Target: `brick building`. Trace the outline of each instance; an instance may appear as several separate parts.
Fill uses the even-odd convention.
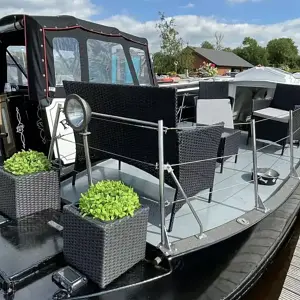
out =
[[[253,67],[253,65],[248,62],[235,54],[233,52],[221,51],[209,49],[195,47],[191,47],[194,51],[194,57],[195,55],[194,64],[194,69],[198,69],[201,65],[202,67],[203,62],[215,64],[218,69],[219,75],[223,75],[228,72],[232,71],[242,71]]]

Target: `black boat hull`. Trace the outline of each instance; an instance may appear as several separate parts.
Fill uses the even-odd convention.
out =
[[[149,262],[143,262],[101,292],[95,285],[90,285],[79,295],[70,299],[87,299],[91,300],[130,299],[143,300],[160,299],[164,300],[195,299],[203,300],[210,299],[238,299],[248,291],[258,279],[285,241],[296,219],[300,205],[300,187],[298,186],[285,202],[276,210],[256,225],[240,234],[207,248],[163,263],[161,268],[156,268]],[[12,299],[20,300],[27,299],[36,300],[51,299],[58,288],[51,280],[51,272],[45,271],[37,275],[36,281],[16,291]],[[153,258],[158,254],[150,246],[147,256]],[[2,295],[2,299],[8,299],[6,296]],[[58,263],[57,268],[61,267]]]

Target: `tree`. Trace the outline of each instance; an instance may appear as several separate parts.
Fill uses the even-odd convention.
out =
[[[165,72],[168,68],[168,65],[165,59],[165,54],[164,56],[161,52],[157,52],[153,54],[153,61],[154,69],[156,73],[161,74]]]
[[[186,69],[190,70],[193,69],[194,63],[194,50],[190,47],[187,46],[185,49],[183,49],[179,56],[179,60],[178,69],[179,73],[183,73]]]
[[[203,41],[201,45],[201,48],[210,49],[214,49],[214,45],[208,41]]]
[[[160,21],[157,25],[156,23],[156,28],[158,28],[160,32],[161,44],[161,52],[165,55],[173,56],[174,57],[178,55],[182,50],[183,41],[182,40],[179,36],[178,32],[175,28],[175,19],[173,18],[170,19],[166,18],[165,14],[161,12],[159,12],[160,17]]]
[[[257,41],[254,39],[250,37],[245,37],[243,41],[242,46],[235,49],[232,51],[236,54],[250,63],[254,65],[268,65],[268,54],[265,48],[259,45]]]
[[[215,33],[215,37],[216,41],[215,45],[215,49],[221,51],[223,48],[222,43],[224,38],[224,34],[216,32]]]
[[[230,52],[234,51],[229,47],[226,47],[221,50],[223,51]]]
[[[268,52],[269,60],[272,65],[277,66],[286,65],[292,68],[296,66],[298,54],[298,49],[294,41],[290,38],[277,38],[279,39],[274,39],[268,42],[267,47],[266,47]]]
[[[193,65],[194,56],[193,55],[193,50],[189,47],[183,48],[183,41],[178,32],[175,28],[175,18],[167,18],[164,13],[159,12],[160,18],[159,22],[156,26],[160,32],[161,44],[161,51],[154,54],[153,57],[153,62],[156,73],[163,73],[172,72],[177,69],[177,73],[184,72],[185,68],[191,69]]]

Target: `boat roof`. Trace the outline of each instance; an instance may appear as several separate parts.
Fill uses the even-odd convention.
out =
[[[233,82],[259,82],[261,81],[275,83],[298,84],[300,84],[300,83],[299,79],[294,77],[291,73],[285,71],[278,68],[268,67],[263,67],[257,66],[239,73],[234,77]]]
[[[78,27],[103,34],[104,35],[119,35],[138,43],[148,45],[147,39],[140,37],[135,36],[121,31],[114,27],[106,26],[96,23],[80,19],[70,15],[45,16],[33,15],[23,15],[20,14],[16,15],[8,15],[0,19],[0,27],[19,21],[23,19],[25,20],[29,18],[33,20],[43,28],[54,28],[59,29],[66,28],[74,28]]]

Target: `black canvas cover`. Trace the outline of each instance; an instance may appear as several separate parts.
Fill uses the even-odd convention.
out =
[[[12,45],[26,46],[27,57],[28,75],[30,100],[37,101],[42,101],[43,105],[48,105],[43,99],[58,97],[63,97],[62,91],[62,87],[56,89],[55,82],[55,71],[53,63],[53,38],[58,37],[74,38],[79,42],[80,54],[80,63],[82,67],[80,80],[88,80],[88,68],[86,44],[88,39],[90,38],[119,43],[126,46],[125,48],[133,47],[143,50],[147,57],[147,64],[151,73],[151,84],[155,84],[153,80],[154,76],[149,53],[147,40],[121,31],[116,28],[102,25],[95,23],[79,19],[69,15],[55,16],[10,15],[0,19],[0,37],[3,44],[0,47],[0,54],[5,52],[7,46]],[[23,26],[24,30],[18,30],[5,33],[5,28],[10,25],[14,29],[14,24],[18,24],[22,24],[19,29]],[[130,59],[129,64],[130,71],[134,73],[134,67]],[[6,79],[0,77],[1,88]],[[133,77],[135,85],[137,83],[137,79]],[[51,103],[51,98],[47,100]]]
[[[166,88],[104,84],[65,81],[64,86],[67,94],[77,94],[87,101],[90,105],[93,112],[130,118],[157,123],[159,119],[164,121],[164,126],[175,128],[177,124],[176,112],[177,112],[176,90],[172,88]],[[158,176],[158,170],[154,167],[158,161],[158,131],[125,124],[122,122],[114,120],[105,120],[100,117],[93,117],[89,126],[90,135],[89,140],[90,151],[92,162],[96,162],[104,159],[113,158],[128,163],[148,172],[154,176]],[[178,144],[177,135],[175,130],[169,130],[164,135],[164,147],[165,161],[171,164],[178,163]],[[85,158],[82,145],[82,136],[79,134],[75,134],[76,146],[76,170],[80,170],[85,169]],[[170,179],[169,183],[173,185],[173,183]]]
[[[153,71],[148,50],[147,39],[134,36],[121,31],[116,28],[102,25],[86,21],[70,16],[65,15],[61,16],[40,16],[18,15],[11,15],[0,19],[0,60],[4,70],[0,76],[0,92],[4,90],[4,85],[7,81],[6,66],[6,47],[14,45],[25,46],[26,50],[28,83],[28,88],[21,92],[27,96],[24,105],[32,107],[27,102],[31,102],[40,104],[33,106],[37,109],[30,112],[30,125],[26,126],[26,131],[35,126],[40,128],[31,136],[37,140],[37,145],[42,143],[46,148],[44,138],[50,139],[49,127],[46,114],[44,108],[48,106],[52,103],[53,98],[65,98],[65,93],[62,82],[57,83],[57,77],[69,76],[68,72],[64,73],[57,72],[57,61],[62,64],[67,64],[67,68],[74,68],[73,60],[68,61],[68,56],[74,49],[71,47],[76,47],[76,51],[75,60],[80,72],[76,73],[75,81],[93,81],[90,68],[93,68],[93,61],[89,60],[89,49],[88,44],[89,40],[99,42],[108,45],[107,49],[113,45],[121,46],[121,55],[119,49],[114,50],[120,57],[118,64],[125,57],[127,62],[127,66],[120,67],[114,72],[117,73],[124,69],[131,74],[132,80],[129,84],[133,84],[137,85],[141,83],[134,65],[134,59],[131,55],[131,49],[144,52],[143,61],[147,67],[149,82],[146,84],[155,85]],[[97,57],[101,65],[102,57],[105,61],[103,69],[99,70],[99,66],[94,64],[100,75],[107,78],[109,72],[105,68],[106,65],[113,69],[113,64],[112,57],[105,57],[106,53],[100,52]],[[62,51],[67,54],[62,60],[61,53],[56,52],[55,45]],[[70,39],[74,41],[75,46],[70,43]],[[17,122],[14,116],[11,122]],[[14,31],[7,31],[8,26]],[[102,47],[98,47],[95,52],[96,52]],[[21,113],[25,114],[23,108]],[[17,150],[22,149],[19,146]],[[20,142],[18,137],[17,142]]]
[[[133,55],[131,57],[131,49],[144,53],[143,64],[147,66],[148,84],[155,85],[153,71],[148,50],[147,40],[123,32],[113,27],[109,27],[75,18],[71,16],[42,16],[12,15],[0,19],[0,60],[4,70],[0,76],[0,92],[4,90],[4,85],[7,81],[6,66],[6,47],[14,45],[25,46],[26,50],[28,83],[28,88],[23,89],[21,94],[27,96],[23,103],[18,103],[22,119],[28,121],[25,125],[24,133],[26,140],[26,147],[37,150],[41,150],[47,153],[50,137],[48,122],[44,108],[52,103],[53,98],[65,98],[65,93],[62,81],[57,82],[57,77],[69,76],[69,73],[57,72],[55,63],[67,64],[67,69],[77,65],[80,71],[75,75],[75,81],[93,81],[91,68],[96,69],[101,78],[113,77],[105,67],[113,68],[112,53],[110,57],[105,57],[108,53],[98,52],[100,47],[91,49],[97,53],[98,65],[89,60],[88,45],[89,40],[105,44],[110,51],[113,44],[121,47],[121,55],[118,48],[113,53],[120,56],[118,63],[122,63],[122,59],[126,58],[127,65],[117,69],[114,73],[118,74],[124,69],[132,76],[130,84],[140,85],[143,76],[138,77]],[[20,135],[14,136],[18,150],[24,149]],[[77,64],[73,64],[73,60],[68,61],[71,50],[76,50],[75,60]],[[10,115],[12,123],[19,125],[14,112]],[[54,45],[67,54],[62,60],[61,53],[56,52]],[[105,62],[99,71],[99,65],[102,61],[102,56]],[[6,32],[7,27],[19,30]],[[70,39],[76,42],[70,44]],[[31,143],[32,139],[36,142]]]

